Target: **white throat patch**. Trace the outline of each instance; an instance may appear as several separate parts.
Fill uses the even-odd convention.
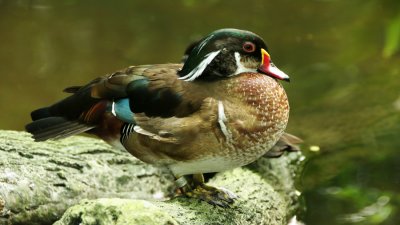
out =
[[[182,77],[178,78],[185,81],[192,81],[194,80],[201,75],[206,68],[212,61],[220,52],[222,50],[218,50],[210,53],[204,56],[204,58],[198,66],[196,67],[186,75]]]
[[[232,74],[229,76],[234,76],[240,74],[240,73],[249,72],[257,72],[257,70],[255,69],[251,69],[246,67],[242,64],[240,54],[237,52],[234,53],[234,54],[237,67],[236,71]]]

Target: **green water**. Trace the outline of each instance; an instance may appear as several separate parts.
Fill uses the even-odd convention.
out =
[[[400,7],[400,0],[274,0],[242,1],[236,0],[224,1],[214,0],[160,1],[52,0],[0,0],[0,129],[22,130],[25,123],[29,122],[29,111],[51,103],[65,96],[61,91],[65,87],[84,83],[94,78],[134,64],[144,64],[178,62],[187,44],[218,28],[232,27],[250,30],[257,33],[266,40],[275,63],[291,77],[291,83],[285,85],[291,104],[291,116],[288,130],[306,140],[303,149],[309,159],[298,186],[304,197],[305,213],[300,217],[308,224],[400,224]]]

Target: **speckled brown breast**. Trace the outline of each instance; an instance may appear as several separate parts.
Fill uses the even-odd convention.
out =
[[[283,133],[288,122],[289,114],[289,105],[286,93],[281,85],[274,79],[266,75],[255,73],[247,73],[231,79],[227,82],[226,91],[227,96],[232,96],[223,102],[227,119],[227,127],[232,135],[232,139],[226,141],[226,147],[232,156],[241,161],[243,165],[251,162],[267,152],[278,140]]]

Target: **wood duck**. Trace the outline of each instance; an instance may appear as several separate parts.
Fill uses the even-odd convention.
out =
[[[264,156],[270,158],[277,158],[281,156],[286,152],[291,152],[300,151],[300,147],[299,144],[303,143],[303,140],[296,136],[292,134],[284,132],[278,141]],[[184,52],[184,54],[181,60],[181,64],[185,63],[191,52],[201,41],[202,40],[197,40],[188,45]]]
[[[284,132],[289,118],[289,105],[285,91],[277,80],[289,81],[289,77],[272,63],[267,47],[262,38],[252,32],[235,29],[222,29],[213,32],[202,39],[192,47],[184,64],[164,64],[132,66],[107,76],[98,78],[83,86],[70,87],[63,90],[71,95],[48,107],[38,109],[30,113],[33,121],[26,126],[26,130],[31,133],[36,141],[44,141],[50,139],[58,139],[85,132],[97,135],[112,145],[126,150],[139,159],[147,163],[168,167],[177,179],[176,183],[184,195],[201,199],[215,205],[224,207],[234,202],[236,196],[228,190],[204,185],[203,173],[223,171],[251,163],[271,149],[280,139]]]

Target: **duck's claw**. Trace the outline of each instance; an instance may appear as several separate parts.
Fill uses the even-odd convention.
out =
[[[208,186],[204,184],[200,184],[198,185],[192,189],[184,192],[184,195],[191,198],[196,198],[205,201],[210,204],[226,208],[233,204],[235,199],[237,199],[236,195],[230,191],[224,188],[218,188],[210,186]]]

